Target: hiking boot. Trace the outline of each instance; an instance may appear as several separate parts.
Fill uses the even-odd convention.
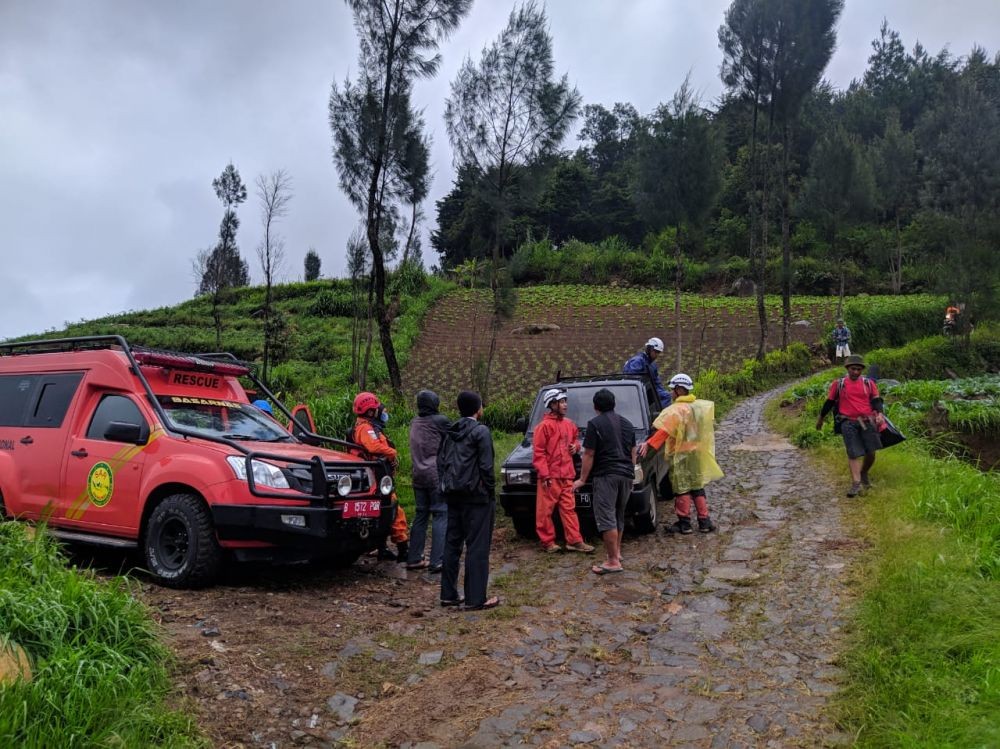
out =
[[[871,483],[867,471],[862,471],[860,475],[860,480],[861,486],[865,489],[871,488]]]
[[[698,518],[698,530],[702,533],[709,533],[715,531],[717,527],[708,516],[705,518]]]
[[[547,546],[543,547],[543,551],[547,554],[559,553],[562,549],[558,544],[554,543]]]
[[[396,552],[397,562],[403,563],[407,561],[409,549],[408,541],[403,541],[396,544],[397,549]]]
[[[685,518],[680,518],[674,523],[666,527],[666,532],[669,534],[691,534],[693,530],[690,520]]]
[[[382,547],[377,550],[377,560],[382,561],[396,561],[398,556],[394,553],[385,546]]]
[[[859,483],[853,483],[849,489],[846,494],[847,497],[857,497],[862,491],[862,485],[859,481]]]
[[[594,553],[595,547],[581,540],[581,541],[574,544],[567,544],[566,550],[571,551],[575,551],[585,553]]]

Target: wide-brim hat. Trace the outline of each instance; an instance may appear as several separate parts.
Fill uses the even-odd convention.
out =
[[[866,366],[864,362],[862,357],[858,355],[850,355],[845,358],[844,365],[846,369],[852,366],[859,366],[864,367]]]

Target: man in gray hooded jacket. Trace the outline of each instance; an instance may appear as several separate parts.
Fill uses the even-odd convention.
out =
[[[439,413],[440,399],[434,391],[420,390],[416,396],[418,416],[411,421],[409,435],[412,463],[412,478],[415,502],[415,515],[410,531],[409,553],[406,566],[408,570],[428,569],[432,573],[439,573],[442,568],[445,535],[447,526],[447,504],[441,495],[438,478],[437,459],[442,437],[450,425],[450,419]],[[431,539],[430,562],[424,559],[426,533],[429,519],[431,524]]]

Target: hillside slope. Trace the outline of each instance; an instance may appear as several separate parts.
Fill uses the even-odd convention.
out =
[[[553,380],[558,370],[567,375],[615,372],[653,335],[662,338],[666,349],[658,361],[664,374],[675,369],[676,337],[672,295],[666,291],[586,286],[540,286],[521,289],[515,314],[501,326],[490,384],[491,394],[530,397],[541,383]],[[427,386],[449,399],[473,380],[470,374],[477,358],[486,359],[490,342],[489,292],[456,289],[443,296],[427,314],[404,371],[404,386],[408,393]],[[755,356],[759,334],[754,299],[684,295],[682,299],[682,368],[693,375],[711,368],[723,372],[737,369],[745,358]],[[833,325],[836,298],[799,297],[792,300],[793,320],[806,322],[791,327],[790,340],[816,345]],[[768,351],[781,347],[780,298],[767,298],[769,324]]]

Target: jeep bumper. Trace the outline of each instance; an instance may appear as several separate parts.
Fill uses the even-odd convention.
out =
[[[233,541],[246,541],[261,542],[318,554],[330,552],[346,546],[356,548],[359,553],[377,548],[382,537],[388,534],[396,511],[397,503],[384,501],[378,517],[365,517],[343,518],[343,506],[336,505],[332,507],[256,505],[216,505],[211,508],[216,531],[220,542]]]

